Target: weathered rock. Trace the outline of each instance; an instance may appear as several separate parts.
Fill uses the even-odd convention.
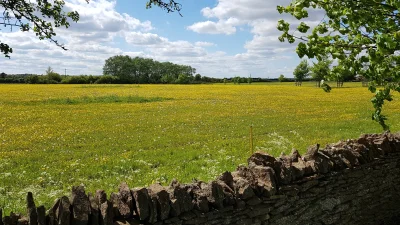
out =
[[[257,188],[259,193],[260,193],[260,196],[267,197],[274,195],[276,192],[276,182],[275,173],[273,169],[270,167],[256,166],[252,168],[252,170],[256,183]]]
[[[170,211],[170,198],[168,193],[165,189],[164,187],[163,187],[159,184],[154,184],[150,186],[148,190],[150,196],[153,198],[155,197],[157,201],[157,205],[156,203],[158,213],[159,215],[159,220],[164,220],[168,218]]]
[[[306,162],[305,162],[300,158],[298,158],[297,162],[293,162],[291,167],[292,171],[292,180],[296,180],[301,179],[305,176],[306,172]]]
[[[306,154],[304,155],[304,159],[307,161],[314,159],[315,159],[316,156],[320,147],[320,145],[319,144],[315,144],[317,145],[310,146],[308,149]]]
[[[217,180],[218,183],[222,188],[224,194],[224,198],[223,205],[226,206],[230,206],[234,205],[236,201],[235,198],[234,194],[235,194],[234,190],[224,182],[220,180]],[[233,184],[232,185],[233,187]]]
[[[291,162],[298,162],[298,159],[301,159],[301,156],[297,149],[293,149],[290,155],[289,156],[290,160],[291,158]]]
[[[96,203],[99,203],[99,209],[100,215],[99,224],[102,225],[112,225],[114,216],[113,213],[113,207],[111,202],[107,200],[107,196],[105,192],[102,190],[97,190],[96,193]]]
[[[278,159],[281,161],[277,161],[274,166],[273,168],[274,170],[277,182],[277,184],[288,184],[292,181],[292,177],[291,162],[283,159]]]
[[[118,220],[114,222],[114,225],[143,225],[143,224],[136,220],[132,219],[129,219],[125,220]]]
[[[45,208],[42,204],[41,206],[37,207],[36,212],[37,210],[37,219],[38,225],[46,225],[46,213]]]
[[[276,160],[273,156],[268,155],[267,153],[261,152],[256,152],[248,159],[248,163],[249,167],[257,166],[274,167]]]
[[[96,201],[98,205],[99,205],[106,202],[107,200],[107,196],[104,190],[97,190],[96,193]]]
[[[120,213],[119,208],[121,204],[122,206],[120,195],[119,193],[111,193],[110,196],[110,202],[112,203],[113,209],[113,215],[117,218],[123,218]],[[129,209],[128,210],[129,212]]]
[[[34,201],[33,196],[31,192],[28,192],[27,195],[26,199],[27,205],[27,213],[28,219],[27,217],[28,223],[30,225],[37,225],[38,217],[35,204]]]
[[[57,225],[58,223],[56,214],[58,207],[59,209],[60,199],[57,199],[54,203],[52,207],[49,209],[48,214],[48,224],[51,225]]]
[[[148,194],[148,192],[146,188],[136,188],[132,190],[131,191],[131,192],[136,204],[136,212],[140,219],[140,220],[144,220],[143,221],[149,218],[150,214],[150,208],[151,200]]]
[[[209,204],[207,198],[208,197],[204,194],[198,194],[195,199],[194,201],[195,209],[196,209],[204,213],[210,212],[209,211]]]
[[[3,222],[3,212],[1,207],[0,209],[0,225],[4,225]]]
[[[386,154],[394,151],[394,149],[392,150],[389,142],[389,138],[388,138],[387,134],[383,134],[378,138],[374,139],[373,144],[384,154],[382,155],[386,155]]]
[[[122,217],[127,218],[131,217],[134,209],[134,203],[132,195],[128,186],[125,182],[124,182],[120,184],[119,188],[119,192],[121,201],[119,207],[119,211]]]
[[[178,216],[182,213],[185,212],[190,211],[192,210],[194,206],[192,200],[193,200],[189,193],[187,191],[187,187],[184,186],[180,184],[175,179],[170,185],[167,191],[169,193],[171,202],[171,209],[170,211],[172,216]]]
[[[224,197],[225,197],[222,186],[216,181],[212,181],[208,186],[209,193],[207,195],[207,199],[212,206],[217,209],[222,209],[223,207]]]
[[[98,201],[96,201],[96,198],[91,194],[93,193],[88,193],[88,196],[90,204],[89,222],[88,225],[99,225],[99,217],[100,219],[99,206]]]
[[[10,216],[5,216],[2,221],[4,225],[16,225],[12,223],[12,220]]]
[[[157,206],[157,197],[155,196],[149,196],[150,200],[151,200],[149,206],[150,206],[149,213],[150,211],[150,215],[148,221],[149,223],[154,224],[158,219],[157,220],[158,215]]]
[[[89,221],[88,225],[99,225],[100,221],[99,220],[100,216],[99,209],[99,205],[97,202],[95,197],[89,191],[88,195],[90,206]]]
[[[237,197],[238,197],[245,200],[250,198],[254,196],[255,194],[249,183],[246,179],[240,177],[236,179],[234,185],[234,189]]]
[[[229,172],[227,171],[223,173],[218,179],[221,181],[222,181],[226,184],[233,190],[234,188],[234,183],[232,174]]]
[[[23,217],[19,219],[18,218],[17,225],[28,225],[30,223],[28,218],[24,217]]]
[[[72,223],[75,225],[87,225],[89,220],[90,206],[89,198],[86,194],[83,186],[75,186],[77,187],[72,187],[71,202],[72,206]]]
[[[6,225],[17,225],[18,221],[18,220],[22,218],[20,214],[15,213],[11,212],[9,216],[5,216],[3,219],[3,223]]]
[[[333,164],[329,157],[322,153],[323,152],[318,152],[316,156],[315,157],[315,164],[317,168],[317,172],[323,174],[325,174],[332,170]]]
[[[70,225],[71,221],[71,216],[70,207],[71,205],[69,200],[68,197],[64,196],[62,197],[61,198],[58,207],[55,214],[57,219],[58,225]]]

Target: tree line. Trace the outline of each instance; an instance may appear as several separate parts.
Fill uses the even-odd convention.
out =
[[[201,75],[196,73],[196,69],[187,65],[181,65],[168,62],[160,62],[149,58],[135,57],[133,58],[129,56],[117,55],[107,59],[103,68],[103,75],[110,75],[122,83],[147,84],[157,84],[161,83],[166,84],[187,84],[197,82],[201,82]]]
[[[309,78],[312,80],[316,81],[316,86],[320,87],[323,80],[336,81],[338,87],[341,87],[345,81],[351,81],[356,80],[356,75],[355,71],[348,70],[341,67],[333,67],[331,70],[331,66],[333,61],[326,56],[322,56],[318,62],[313,62],[311,66],[306,59],[303,59],[295,69],[293,73],[296,83],[296,85],[301,85],[301,82],[306,80]]]

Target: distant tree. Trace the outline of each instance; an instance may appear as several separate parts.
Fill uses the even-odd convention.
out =
[[[223,82],[225,85],[228,81],[227,80],[227,78],[223,78]]]
[[[128,56],[118,55],[108,58],[105,62],[105,64],[103,68],[103,75],[109,75],[117,77],[121,82],[132,83],[134,75],[134,65],[132,59]]]
[[[39,83],[39,76],[37,75],[31,75],[26,78],[26,83],[32,84],[36,84]]]
[[[49,66],[46,71],[45,70],[46,76],[44,77],[40,77],[43,79],[43,83],[58,83],[62,81],[62,79],[61,75],[53,71],[53,69]]]
[[[2,79],[6,78],[7,74],[3,72],[0,74],[0,78],[4,78]]]
[[[186,74],[180,74],[176,80],[175,83],[180,84],[189,84],[191,81],[191,77]]]
[[[278,81],[281,82],[285,82],[286,80],[285,76],[282,74],[278,77]]]
[[[319,87],[320,87],[321,83],[322,80],[327,79],[330,75],[330,67],[332,63],[332,60],[328,59],[328,57],[326,56],[322,56],[320,60],[316,63],[313,63],[313,66],[310,68],[311,72],[311,76],[316,82],[316,86]]]
[[[339,65],[333,68],[329,78],[330,78],[330,80],[336,81],[337,85],[337,87],[341,87],[343,86],[343,82],[346,81],[354,80],[356,75],[353,70],[352,72],[351,70],[346,68]]]
[[[194,81],[199,82],[201,81],[202,76],[200,74],[196,74],[194,78]]]
[[[305,59],[300,62],[300,63],[295,69],[293,73],[294,76],[296,80],[296,84],[297,86],[301,86],[302,81],[309,76],[310,72],[310,68],[308,63]]]
[[[242,83],[242,78],[238,76],[234,76],[236,77],[232,78],[233,82],[235,83],[233,84],[238,84]]]
[[[247,83],[250,84],[252,83],[252,80],[251,73],[247,79]]]

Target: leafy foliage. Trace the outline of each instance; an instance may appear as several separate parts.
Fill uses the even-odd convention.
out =
[[[338,2],[331,0],[294,0],[289,6],[278,6],[277,10],[281,13],[288,13],[299,20],[305,19],[314,10],[324,10],[326,14],[319,24],[310,31],[311,27],[302,20],[296,29],[300,36],[290,30],[290,24],[286,21],[279,19],[277,29],[283,32],[278,40],[294,43],[296,39],[301,41],[297,47],[297,54],[301,57],[316,58],[320,61],[322,56],[327,55],[338,61],[337,71],[348,71],[352,74],[362,75],[371,81],[369,90],[376,94],[372,101],[375,111],[371,117],[376,121],[386,130],[390,129],[385,122],[387,118],[381,113],[384,102],[392,100],[391,91],[400,91],[400,55],[396,53],[400,50],[400,16],[399,12],[400,0],[382,1],[358,0],[346,0]],[[375,89],[378,84],[384,86],[379,90]]]
[[[79,19],[79,15],[77,11],[68,12],[64,12],[63,8],[66,2],[62,1],[55,1],[39,0],[35,1],[21,0],[16,1],[14,0],[0,0],[0,6],[3,10],[3,15],[1,18],[0,25],[11,28],[18,27],[22,31],[28,31],[32,30],[40,40],[47,39],[64,49],[67,49],[55,39],[56,34],[53,28],[60,27],[68,28],[70,25],[70,21],[77,22]],[[0,52],[4,54],[6,57],[10,57],[9,54],[13,52],[12,48],[7,44],[0,41]]]
[[[281,82],[285,82],[287,80],[283,74],[282,74],[278,77],[278,81]]]
[[[332,62],[332,60],[329,60],[328,57],[324,56],[316,63],[313,63],[313,66],[310,68],[311,72],[311,76],[313,79],[314,80],[319,82],[324,79],[328,78],[330,73],[330,66]]]
[[[150,8],[154,5],[166,10],[167,10],[168,13],[173,12],[177,12],[182,16],[180,12],[182,7],[183,6],[179,3],[173,0],[166,1],[160,0],[149,0],[147,3],[146,8]]]
[[[307,60],[303,59],[300,63],[295,69],[293,73],[294,77],[295,77],[296,81],[302,81],[310,75],[310,67],[307,61]]]
[[[189,83],[193,81],[194,77],[193,77],[196,72],[196,69],[186,65],[179,65],[168,62],[159,62],[152,59],[139,57],[132,58],[128,56],[117,55],[107,59],[103,68],[103,74],[118,77],[121,83]],[[200,77],[201,80],[201,74]]]

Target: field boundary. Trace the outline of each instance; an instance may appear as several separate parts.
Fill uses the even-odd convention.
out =
[[[86,225],[139,224],[339,224],[385,224],[400,213],[400,133],[392,133],[362,135],[359,139],[343,141],[328,145],[322,150],[319,145],[311,146],[303,158],[296,149],[289,155],[283,155],[277,158],[261,152],[254,153],[248,160],[248,166],[239,166],[236,171],[223,173],[219,178],[208,183],[200,182],[184,185],[174,180],[169,187],[164,187],[159,184],[154,184],[147,188],[138,188],[130,189],[124,182],[120,185],[118,193],[111,193],[108,199],[105,191],[99,190],[94,194],[86,194],[83,186],[73,187],[71,196],[58,198],[53,206],[46,212],[43,206],[36,207],[32,193],[27,193],[27,216],[12,213],[0,220],[0,225],[18,225],[22,224],[37,225]],[[0,218],[2,213],[0,208]]]

